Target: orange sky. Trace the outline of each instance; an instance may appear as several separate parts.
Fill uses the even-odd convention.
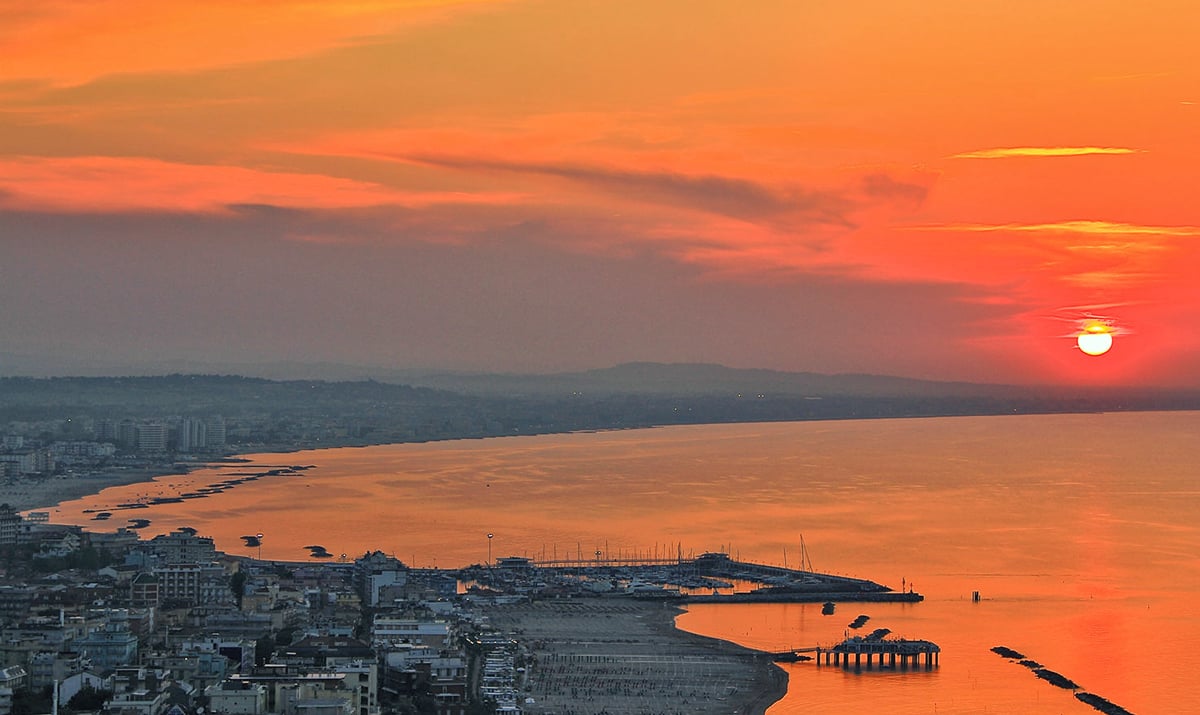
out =
[[[1199,7],[1186,2],[968,2],[934,0],[845,3],[549,0],[201,3],[64,0],[33,4],[0,0],[0,335],[0,358],[88,355],[111,364],[185,360],[217,364],[282,360],[522,371],[600,367],[627,360],[699,361],[792,370],[869,372],[982,381],[1200,385],[1200,338],[1189,327],[1199,306],[1200,220],[1190,196],[1200,133]],[[1099,359],[1081,355],[1070,337],[1090,315],[1108,320],[1117,331],[1113,351]]]

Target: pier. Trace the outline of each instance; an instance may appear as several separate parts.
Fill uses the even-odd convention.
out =
[[[807,654],[814,654],[817,665],[850,667],[852,659],[854,670],[861,670],[865,664],[866,669],[878,668],[903,669],[923,667],[928,670],[939,666],[940,646],[927,640],[887,639],[868,637],[850,637],[831,648],[816,647],[799,649],[773,654],[777,661],[803,660]]]

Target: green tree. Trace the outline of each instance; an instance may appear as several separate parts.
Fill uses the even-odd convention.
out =
[[[30,688],[16,689],[13,694],[12,715],[35,715],[50,712],[52,707],[52,691],[50,685],[35,690]]]
[[[256,641],[255,657],[256,665],[261,666],[265,665],[271,658],[276,644],[275,640],[271,634],[267,633]]]
[[[81,690],[71,697],[66,706],[71,710],[76,711],[85,711],[94,712],[100,710],[104,705],[112,696],[112,691],[101,689],[96,689],[89,685],[85,685]]]
[[[230,582],[230,587],[236,601],[239,610],[242,605],[245,590],[246,578],[246,574],[239,570],[232,575]]]

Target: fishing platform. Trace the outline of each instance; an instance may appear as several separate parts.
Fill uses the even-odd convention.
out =
[[[876,666],[880,669],[903,669],[923,667],[928,670],[939,666],[940,646],[928,640],[890,639],[869,636],[863,637],[857,636],[849,638],[830,648],[816,647],[791,650],[773,654],[775,661],[790,662],[802,660],[814,660],[818,666],[839,666],[845,669],[851,668],[851,659],[855,670],[863,670],[865,656],[865,668],[870,669]]]

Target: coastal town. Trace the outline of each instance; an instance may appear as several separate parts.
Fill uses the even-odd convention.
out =
[[[781,695],[786,681],[768,656],[673,629],[674,605],[607,581],[537,575],[525,559],[509,558],[457,572],[413,568],[378,550],[354,559],[285,563],[222,554],[208,537],[185,529],[144,539],[125,526],[109,533],[46,523],[38,512],[23,517],[6,504],[0,514],[0,714],[107,712],[122,715],[189,715],[195,713],[318,715],[646,712],[758,712]]]
[[[313,543],[303,561],[263,560],[257,534],[243,537],[247,551],[236,555],[218,551],[213,538],[187,526],[165,533],[135,510],[146,502],[105,507],[129,513],[95,510],[85,525],[52,521],[52,506],[115,486],[217,464],[237,465],[246,451],[362,443],[363,428],[342,428],[343,418],[234,411],[232,418],[207,410],[164,412],[161,402],[120,413],[94,406],[0,423],[0,715],[102,712],[114,715],[371,715],[507,713],[761,713],[786,692],[787,673],[776,664],[797,654],[760,652],[676,629],[675,618],[685,601],[811,601],[919,601],[920,594],[895,592],[868,581],[739,562],[726,554],[656,555],[655,563],[619,563],[588,554],[558,563],[536,563],[527,557],[498,556],[462,569],[417,568],[381,550],[336,555]],[[165,500],[205,498],[272,473],[240,476]],[[294,475],[309,467],[292,465],[274,471]],[[421,439],[413,432],[383,439]]]
[[[621,560],[595,554],[549,563],[508,555],[458,569],[417,568],[381,551],[339,556],[310,544],[307,560],[284,561],[261,558],[261,534],[242,537],[249,554],[223,554],[209,537],[187,526],[164,534],[147,528],[150,521],[96,510],[87,525],[52,523],[46,507],[70,496],[230,459],[225,420],[220,419],[173,418],[156,421],[93,422],[89,439],[52,439],[77,425],[10,424],[0,452],[5,502],[0,509],[0,715],[101,712],[119,715],[370,715],[508,713],[760,713],[786,692],[786,673],[775,664],[796,654],[764,653],[682,631],[673,623],[685,601],[919,601],[920,594],[895,592],[870,581],[738,561],[723,552]],[[207,499],[240,482],[308,469],[294,466],[224,481],[190,496]],[[118,506],[136,517],[144,502]]]
[[[783,695],[787,678],[768,655],[677,630],[673,620],[680,610],[665,592],[625,576],[533,568],[527,559],[510,557],[460,570],[417,569],[380,550],[340,559],[314,546],[307,561],[285,562],[221,553],[210,538],[189,528],[149,536],[137,519],[108,521],[104,512],[84,526],[52,523],[47,507],[69,497],[229,458],[235,426],[213,416],[9,422],[0,438],[0,715],[101,712],[117,715],[368,715],[505,713],[758,712]]]

